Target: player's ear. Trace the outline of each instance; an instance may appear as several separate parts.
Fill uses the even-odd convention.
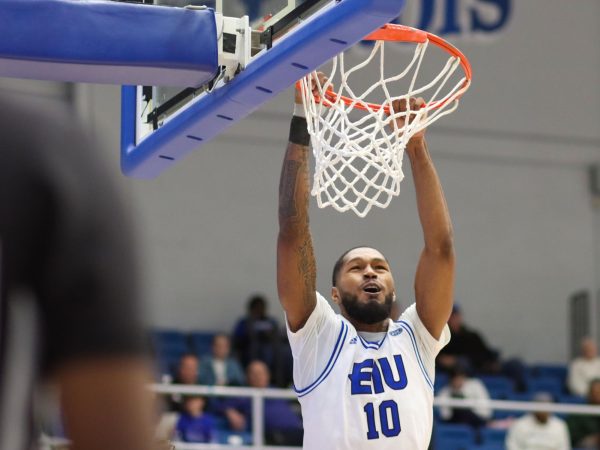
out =
[[[338,288],[334,286],[331,291],[331,296],[334,302],[335,303],[339,305],[340,303],[340,297]]]

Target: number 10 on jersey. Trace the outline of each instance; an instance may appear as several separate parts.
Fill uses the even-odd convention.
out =
[[[367,434],[367,438],[370,440],[380,438],[380,432],[386,437],[394,437],[399,435],[401,431],[401,428],[397,403],[393,400],[386,400],[381,403],[377,409],[373,403],[367,403],[363,409],[366,416],[368,429]]]

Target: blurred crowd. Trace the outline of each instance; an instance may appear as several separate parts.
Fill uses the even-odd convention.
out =
[[[157,333],[155,337],[158,360],[162,360],[160,377],[162,382],[189,385],[249,387],[253,388],[292,387],[292,358],[284,327],[268,314],[266,298],[257,294],[249,299],[246,314],[237,321],[230,335],[223,333],[200,333],[192,336],[174,332]],[[157,437],[197,443],[213,442],[234,444],[251,443],[252,402],[250,397],[210,397],[174,394],[165,398]],[[298,402],[281,399],[266,399],[264,405],[264,442],[268,445],[302,446],[302,421]],[[168,354],[175,353],[176,359]]]
[[[455,306],[448,323],[451,333],[451,341],[439,354],[437,362],[436,386],[438,398],[455,398],[477,400],[508,400],[550,403],[587,404],[600,406],[600,359],[595,341],[587,336],[581,342],[580,355],[566,364],[542,364],[532,365],[514,358],[504,359],[500,352],[488,345],[481,333],[466,324],[460,307]],[[494,411],[485,405],[473,408],[457,408],[441,407],[437,413],[442,432],[449,423],[471,428],[473,440],[485,445],[472,448],[490,449],[526,450],[541,449],[553,450],[582,449],[600,449],[600,416],[552,414],[541,410],[527,414],[516,411]],[[443,440],[443,433],[434,433],[439,442]]]

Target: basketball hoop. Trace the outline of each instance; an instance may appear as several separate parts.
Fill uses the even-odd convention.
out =
[[[459,50],[444,40],[428,32],[400,25],[388,24],[367,36],[364,40],[375,41],[374,47],[366,59],[350,68],[345,67],[344,52],[334,58],[328,79],[322,84],[314,72],[298,82],[297,87],[302,91],[304,107],[315,158],[315,172],[311,194],[316,197],[319,207],[331,206],[341,212],[352,210],[360,217],[365,217],[373,206],[387,208],[393,196],[400,194],[400,183],[403,178],[402,160],[405,147],[412,136],[457,108],[459,99],[471,84],[471,69],[469,61]],[[385,44],[390,41],[416,44],[411,61],[398,75],[386,77],[384,59]],[[442,51],[445,62],[431,81],[416,84],[426,51],[430,43]],[[379,54],[379,79],[358,94],[349,86],[348,79],[369,65]],[[408,100],[412,97],[423,97],[426,103],[421,109],[394,113],[391,107],[394,100]],[[398,126],[396,119],[410,116],[415,118],[411,121],[405,120],[404,126]],[[317,92],[312,94],[312,80],[315,80]],[[390,95],[399,89],[404,93],[398,95]],[[462,75],[455,72],[462,67]],[[375,96],[378,101],[368,101]]]

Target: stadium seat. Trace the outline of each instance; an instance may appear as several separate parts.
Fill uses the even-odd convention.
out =
[[[474,445],[466,447],[465,448],[464,450],[505,450],[505,448],[504,444],[482,444],[478,445]]]
[[[491,398],[496,399],[505,399],[514,392],[514,386],[513,382],[509,378],[502,376],[490,376],[486,375],[477,377],[483,382],[487,389]]]
[[[482,428],[480,431],[480,440],[482,444],[491,445],[496,445],[503,446],[506,438],[507,431],[506,429],[486,428]]]
[[[443,372],[436,372],[435,376],[434,385],[434,389],[436,393],[448,383],[449,378],[447,374]]]
[[[184,353],[190,351],[187,336],[182,332],[174,330],[156,330],[151,333],[152,340],[155,350],[159,357],[167,356],[172,357],[179,356]]]
[[[576,404],[585,404],[587,403],[585,398],[580,396],[574,395],[565,394],[561,394],[558,398],[557,401],[561,403]]]
[[[533,367],[533,372],[539,377],[550,377],[555,378],[561,381],[564,385],[567,377],[568,369],[567,365],[549,364],[539,364]]]
[[[518,401],[528,402],[532,401],[533,395],[534,394],[530,392],[526,392],[524,393],[514,393],[510,394],[507,398],[507,400]]]
[[[153,339],[154,339],[160,342],[168,343],[183,342],[187,342],[186,336],[183,332],[178,330],[162,329],[156,329],[151,332]]]
[[[546,392],[552,395],[557,400],[563,393],[563,386],[562,382],[558,379],[553,377],[537,377],[527,379],[527,391],[531,393],[542,392]]]
[[[190,333],[190,339],[193,350],[197,355],[202,356],[206,355],[211,353],[212,341],[214,337],[214,333],[208,332],[197,331]]]
[[[462,450],[471,445],[475,444],[475,432],[470,426],[457,424],[437,424],[434,428],[433,436],[434,446],[434,450]]]
[[[493,412],[493,420],[503,420],[509,418],[517,418],[525,414],[525,412],[523,411],[511,410],[501,410],[495,409]]]

